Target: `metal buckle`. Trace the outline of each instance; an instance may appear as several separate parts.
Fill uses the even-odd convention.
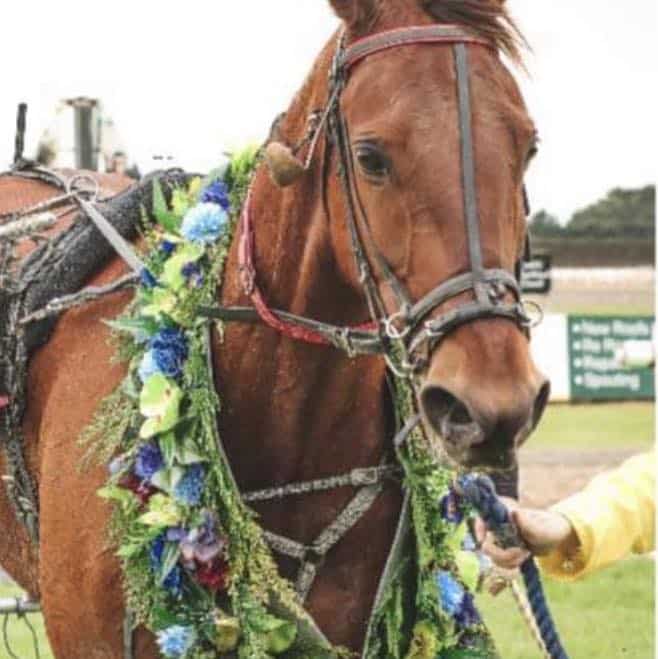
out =
[[[393,323],[400,318],[407,320],[408,310],[404,307],[399,310],[387,318],[383,319],[384,330],[387,337],[393,340],[399,340],[403,339],[408,335],[412,328],[406,321],[402,330],[398,330]]]
[[[361,486],[370,486],[378,484],[381,479],[380,472],[382,468],[374,466],[376,467],[357,468],[353,470],[350,475],[351,477],[351,484],[356,487]]]
[[[77,174],[70,179],[69,179],[66,185],[66,192],[70,195],[79,195],[84,194],[89,195],[89,201],[93,203],[98,200],[100,192],[100,186],[98,181],[89,175],[85,174]],[[84,182],[91,182],[92,188],[90,189],[80,184]]]
[[[545,314],[540,304],[532,300],[521,299],[518,304],[518,308],[522,324],[529,329],[532,329],[538,326],[544,320]],[[528,309],[534,309],[534,317],[528,313]]]

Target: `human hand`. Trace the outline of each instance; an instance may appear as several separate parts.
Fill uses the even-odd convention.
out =
[[[515,548],[503,549],[496,544],[493,536],[486,528],[481,519],[476,519],[475,530],[476,538],[481,545],[483,552],[488,555],[497,566],[510,570],[517,568],[532,554],[537,555],[543,555],[557,548],[566,553],[570,553],[578,548],[578,538],[568,519],[555,511],[526,508],[522,508],[515,500],[503,497],[501,499],[510,512],[511,519],[516,526],[522,539],[526,545],[527,549]]]

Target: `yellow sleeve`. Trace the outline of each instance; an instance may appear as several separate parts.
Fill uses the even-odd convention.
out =
[[[615,470],[598,475],[580,492],[554,506],[553,510],[566,516],[573,526],[580,542],[580,547],[576,555],[567,555],[558,550],[537,559],[540,567],[545,574],[562,581],[573,581],[625,557],[631,553],[645,553],[653,550],[655,546],[655,473],[656,468],[655,449],[647,453],[632,457]]]

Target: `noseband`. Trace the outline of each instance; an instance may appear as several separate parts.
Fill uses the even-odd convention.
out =
[[[292,338],[316,344],[337,346],[352,354],[382,352],[396,375],[407,377],[426,365],[431,350],[449,333],[460,326],[475,320],[487,318],[502,318],[512,321],[526,331],[531,322],[522,299],[518,276],[499,268],[485,268],[483,259],[475,171],[467,44],[490,48],[492,44],[457,26],[433,25],[397,29],[367,37],[347,46],[341,33],[330,73],[329,99],[320,119],[316,120],[309,161],[321,130],[326,130],[327,148],[335,147],[338,155],[338,168],[346,210],[346,219],[357,269],[373,323],[354,328],[335,326],[269,308],[258,286],[253,255],[254,239],[251,215],[251,193],[247,197],[241,217],[242,229],[239,250],[240,273],[244,292],[249,296],[260,319],[278,331]],[[451,46],[453,52],[457,84],[464,214],[470,265],[470,271],[459,274],[438,285],[418,301],[412,301],[404,286],[375,245],[366,213],[358,192],[348,129],[339,103],[353,68],[372,55],[396,48],[420,44]],[[374,263],[382,280],[391,290],[399,307],[390,314],[382,299],[373,270]],[[474,299],[434,318],[427,319],[436,309],[454,297],[470,291]],[[250,310],[233,308],[205,310],[208,315],[233,320],[238,312],[245,321]],[[369,254],[365,247],[364,232],[372,248]],[[507,302],[511,294],[515,302]]]

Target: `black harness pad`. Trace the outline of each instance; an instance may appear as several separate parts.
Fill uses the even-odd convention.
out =
[[[80,210],[76,219],[71,226],[53,239],[51,244],[45,243],[31,253],[21,265],[19,278],[32,281],[27,292],[23,311],[25,315],[44,307],[55,298],[74,293],[82,288],[90,278],[116,256],[116,252],[92,222]],[[97,208],[125,239],[130,241],[135,239],[143,213],[151,215],[153,203],[153,181],[158,179],[166,198],[170,198],[173,188],[186,184],[190,177],[181,170],[169,170],[165,172],[156,172],[146,177],[136,185],[108,200],[97,204]],[[30,324],[25,330],[25,342],[29,354],[48,341],[58,317],[50,317]],[[53,256],[45,269],[41,264],[46,249],[53,249]],[[0,318],[0,333],[3,324]]]

